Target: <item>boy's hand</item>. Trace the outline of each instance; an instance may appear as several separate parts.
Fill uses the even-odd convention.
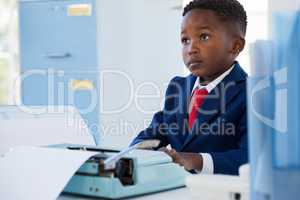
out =
[[[199,153],[195,153],[177,152],[176,150],[172,149],[168,149],[165,147],[163,147],[159,149],[159,150],[164,152],[170,156],[172,158],[173,162],[179,164],[179,165],[184,167],[187,170],[194,170],[201,171],[203,167],[203,161],[202,157]]]

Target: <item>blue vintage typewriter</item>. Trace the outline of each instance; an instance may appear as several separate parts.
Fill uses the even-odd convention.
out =
[[[182,187],[185,185],[185,177],[187,173],[182,167],[172,162],[172,159],[166,154],[159,151],[147,150],[141,149],[145,144],[139,144],[122,151],[107,149],[103,149],[99,147],[94,147],[74,145],[60,145],[60,148],[66,148],[77,151],[97,151],[100,153],[85,162],[71,179],[65,188],[64,193],[112,199],[115,199],[152,193]],[[147,144],[149,147],[149,140]]]

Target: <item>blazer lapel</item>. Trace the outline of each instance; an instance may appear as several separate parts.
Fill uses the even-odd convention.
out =
[[[240,88],[236,86],[237,82],[246,79],[246,74],[240,67],[237,62],[234,68],[229,75],[225,77],[223,81],[219,84],[211,91],[201,107],[199,114],[198,112],[197,120],[185,141],[182,147],[181,152],[199,133],[199,127],[204,123],[209,124],[212,119],[225,112],[226,112],[226,105],[231,102],[231,100],[240,92]]]

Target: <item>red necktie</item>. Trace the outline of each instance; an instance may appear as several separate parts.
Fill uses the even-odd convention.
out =
[[[195,89],[192,96],[190,104],[189,121],[189,127],[191,131],[193,124],[197,117],[197,114],[201,106],[202,105],[205,98],[208,94],[208,92],[205,88],[203,89]]]

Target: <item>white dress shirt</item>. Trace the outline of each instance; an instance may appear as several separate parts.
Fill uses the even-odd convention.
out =
[[[203,89],[205,88],[208,92],[209,93],[228,75],[232,70],[234,68],[234,64],[233,66],[218,77],[211,82],[206,85],[201,85],[199,76],[198,78],[197,78],[193,88],[192,93],[193,95],[193,92],[196,88]],[[212,157],[209,153],[200,153],[203,159],[203,167],[201,171],[196,170],[197,173],[206,174],[213,174],[214,172],[214,165]]]

